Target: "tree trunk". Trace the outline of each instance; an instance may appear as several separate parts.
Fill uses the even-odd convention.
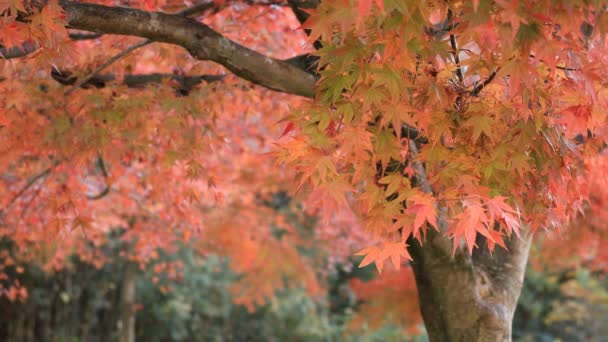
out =
[[[498,246],[491,256],[483,240],[477,242],[478,247],[471,256],[464,248],[458,248],[452,257],[452,242],[438,234],[431,234],[423,247],[416,241],[410,241],[410,252],[413,258],[412,266],[414,271],[419,295],[420,307],[430,341],[434,342],[463,341],[467,342],[482,341],[511,341],[512,320],[521,291],[531,240],[531,233],[520,238],[512,237],[508,243],[508,252]]]
[[[126,267],[122,284],[120,301],[121,311],[121,320],[119,326],[119,342],[135,342],[135,293],[136,285],[137,265],[133,263],[128,263]]]

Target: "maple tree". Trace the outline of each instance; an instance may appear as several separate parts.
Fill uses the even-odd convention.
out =
[[[130,258],[140,263],[155,258],[157,248],[170,248],[173,241],[199,239],[202,251],[230,254],[234,270],[246,275],[235,289],[239,301],[252,307],[283,286],[284,275],[315,293],[319,287],[311,260],[300,257],[296,249],[308,243],[282,214],[265,204],[282,190],[301,200],[306,212],[322,218],[314,233],[328,244],[328,253],[339,260],[357,251],[364,257],[361,266],[374,263],[381,272],[387,260],[399,269],[404,260],[411,260],[425,324],[431,340],[508,340],[533,234],[540,229],[556,229],[585,213],[605,219],[606,164],[606,7],[599,1],[500,0],[447,1],[365,0],[213,1],[188,7],[189,2],[152,0],[121,2],[25,1],[0,1],[1,66],[0,147],[2,233],[16,241],[24,257],[40,259],[50,268],[61,267],[68,250],[77,251],[94,263],[104,261],[83,247],[83,240],[99,245],[111,227],[128,227],[124,240],[136,240]]]

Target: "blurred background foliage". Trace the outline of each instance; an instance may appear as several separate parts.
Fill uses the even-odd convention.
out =
[[[188,246],[183,246],[175,253],[161,253],[157,260],[138,272],[136,294],[137,301],[136,340],[142,341],[383,341],[424,340],[424,337],[409,335],[399,326],[388,321],[372,329],[364,324],[352,325],[359,302],[347,285],[351,278],[369,279],[375,270],[355,269],[353,273],[338,272],[331,276],[326,298],[310,298],[304,290],[295,288],[280,290],[272,301],[250,313],[244,306],[233,304],[233,295],[230,289],[239,276],[230,271],[228,260],[212,255],[200,255]],[[15,264],[4,269],[9,279],[27,289],[27,298],[11,300],[5,296],[0,297],[0,341],[116,341],[120,323],[120,289],[123,276],[130,262],[118,257],[121,243],[118,235],[103,247],[105,255],[115,257],[98,268],[73,256],[67,267],[52,273],[45,272],[35,264]],[[12,243],[3,239],[0,249],[10,252]]]
[[[411,317],[389,317],[396,312],[384,311],[388,306],[375,306],[377,313],[367,307],[375,305],[365,292],[356,289],[364,283],[375,284],[393,295],[406,291],[393,288],[375,278],[375,270],[368,268],[334,272],[328,277],[327,294],[322,298],[310,298],[305,291],[297,288],[280,290],[274,299],[253,312],[233,303],[231,288],[239,276],[230,271],[229,260],[212,255],[201,255],[188,246],[181,246],[175,253],[160,253],[157,260],[138,272],[136,293],[137,303],[136,340],[144,341],[426,341],[422,327],[417,331],[399,326]],[[120,323],[120,283],[129,263],[119,256],[122,246],[119,233],[101,248],[111,261],[96,267],[73,256],[65,269],[51,273],[45,272],[34,264],[15,264],[5,267],[5,274],[28,290],[27,298],[0,297],[0,341],[115,341]],[[608,282],[600,271],[591,272],[584,268],[555,272],[541,272],[530,269],[514,322],[514,341],[599,341],[608,334]],[[13,244],[5,239],[0,246],[5,259]]]
[[[591,271],[584,267],[574,269],[558,270],[534,270],[530,266],[514,319],[514,340],[536,342],[571,341],[606,341],[608,337],[608,282],[605,271]]]

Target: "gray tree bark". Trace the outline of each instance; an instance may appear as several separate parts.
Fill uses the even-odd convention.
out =
[[[521,237],[512,237],[508,244],[509,251],[497,248],[492,257],[487,250],[479,249],[472,256],[465,251],[458,251],[454,257],[441,247],[445,238],[435,234],[422,247],[415,241],[411,241],[409,250],[413,259],[412,265],[417,285],[421,310],[427,331],[431,341],[461,341],[465,342],[482,341],[511,341],[512,321],[522,287],[527,260],[532,238],[530,234]]]

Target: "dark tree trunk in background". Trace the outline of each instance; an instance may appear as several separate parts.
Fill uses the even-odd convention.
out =
[[[119,342],[135,342],[135,321],[136,317],[135,312],[135,299],[136,287],[137,265],[133,263],[129,263],[126,267],[122,284],[120,301],[121,313],[121,319],[119,323]]]

